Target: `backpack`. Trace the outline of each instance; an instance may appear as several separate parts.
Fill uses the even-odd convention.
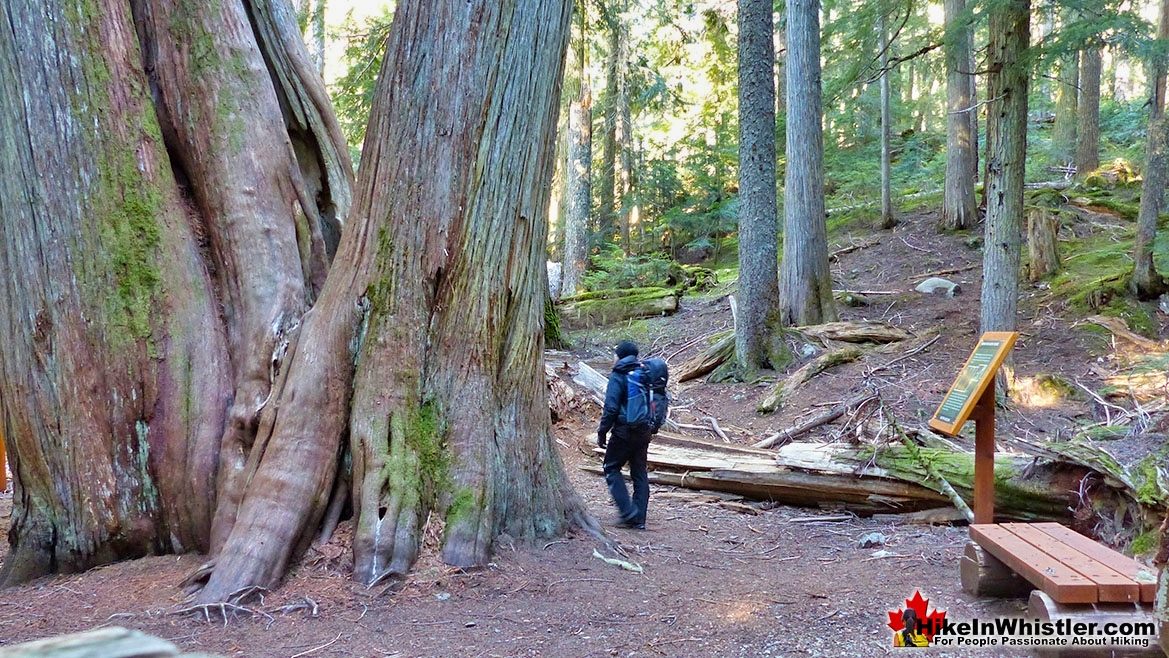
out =
[[[652,426],[650,405],[652,394],[649,384],[648,369],[643,365],[639,365],[626,375],[626,398],[622,406],[620,419],[623,424],[637,431],[649,430]]]
[[[669,400],[666,388],[668,381],[668,366],[662,358],[651,358],[644,362],[643,366],[646,371],[650,393],[650,425],[653,433],[658,432],[665,422],[668,415]]]

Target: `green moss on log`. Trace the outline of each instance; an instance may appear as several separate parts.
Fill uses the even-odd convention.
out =
[[[659,288],[644,288],[625,291],[605,291],[598,293],[586,293],[583,299],[575,298],[561,303],[562,317],[570,327],[592,327],[632,319],[658,316],[675,312],[677,308],[677,294],[674,290]]]
[[[926,447],[919,448],[917,459],[903,446],[888,446],[875,451],[871,449],[861,451],[862,458],[872,459],[879,466],[897,477],[917,482],[942,494],[940,486],[930,478],[924,464],[928,464],[969,502],[973,500],[974,455],[969,453]],[[1024,466],[1031,460],[1021,460],[1000,454],[995,461],[995,492],[997,513],[1022,520],[1061,519],[1067,516],[1068,498],[1034,481],[1020,476]]]
[[[603,290],[585,292],[569,297],[562,298],[559,302],[563,305],[568,305],[586,301],[620,299],[648,297],[654,297],[677,294],[673,289],[657,287],[643,287],[638,288]]]

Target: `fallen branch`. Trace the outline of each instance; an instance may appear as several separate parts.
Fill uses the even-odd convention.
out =
[[[959,267],[949,268],[937,270],[917,275],[912,276],[910,280],[920,280],[932,277],[950,275],[967,271],[974,269],[980,265],[980,263]]]
[[[908,351],[904,354],[884,364],[879,365],[871,369],[868,373],[871,374],[887,369],[900,362],[925,350],[939,340],[941,334],[938,334],[926,342]]]
[[[770,448],[778,444],[789,442],[815,428],[834,421],[846,413],[849,409],[857,408],[876,398],[876,394],[866,393],[841,403],[840,403],[823,413],[819,414],[796,425],[772,434],[751,446],[759,449]]]
[[[895,434],[900,437],[910,457],[918,462],[933,482],[937,485],[939,490],[950,499],[956,509],[962,513],[970,523],[974,523],[974,514],[970,508],[963,499],[944,477],[937,471],[930,462],[923,457],[918,445],[903,431],[893,416],[882,402],[880,406],[882,413],[892,428]]]
[[[597,558],[608,564],[619,567],[626,570],[640,574],[644,572],[644,568],[639,564],[628,561],[615,558],[606,557],[594,548],[593,553],[593,557]]]
[[[707,416],[703,419],[709,422],[714,433],[718,436],[725,442],[730,442],[728,437],[719,425],[716,419],[712,416]]]
[[[785,400],[791,396],[797,388],[822,372],[835,366],[854,361],[862,356],[866,350],[857,346],[848,346],[843,348],[827,352],[817,357],[797,370],[782,383],[775,386],[772,391],[757,407],[757,411],[764,414],[771,413],[779,409]]]
[[[837,260],[840,256],[881,243],[879,239],[871,239],[866,241],[851,244],[836,250],[829,254],[829,262]]]

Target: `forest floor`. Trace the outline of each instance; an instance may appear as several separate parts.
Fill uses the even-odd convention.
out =
[[[493,563],[475,572],[449,569],[426,556],[403,584],[367,590],[349,581],[344,526],[332,543],[308,555],[278,590],[253,606],[260,614],[212,623],[186,612],[177,584],[202,561],[198,555],[151,557],[46,579],[0,592],[0,645],[108,625],[136,628],[173,641],[183,649],[232,656],[567,656],[873,656],[892,651],[888,616],[917,591],[954,620],[1022,613],[1025,601],[976,599],[960,591],[957,566],[968,536],[964,527],[913,525],[874,519],[816,520],[829,512],[761,504],[727,505],[724,497],[654,485],[647,530],[610,529],[645,572],[624,571],[593,557],[594,541],[582,535],[526,547],[501,542]],[[835,239],[833,249],[864,243],[832,264],[838,288],[877,291],[872,307],[840,309],[845,319],[879,319],[923,336],[939,331],[937,342],[881,371],[874,368],[904,355],[874,354],[816,376],[771,417],[753,411],[770,384],[686,383],[677,390],[677,420],[696,423],[713,415],[733,441],[748,443],[818,410],[812,405],[844,399],[864,387],[876,388],[899,419],[920,423],[933,411],[977,338],[980,252],[963,234],[935,234],[933,214],[908,214],[896,230],[877,235],[863,230]],[[1019,381],[1047,372],[1097,391],[1119,372],[1119,353],[1107,334],[1083,323],[1043,288],[1027,287],[1021,303],[1021,337],[1013,352]],[[667,356],[674,367],[706,346],[699,338],[731,325],[726,284],[711,294],[685,298],[677,315],[575,335],[572,355],[607,371],[616,338],[631,337],[643,344],[642,353]],[[1047,440],[1103,419],[1104,407],[1086,395],[1053,400],[1026,398],[1001,411],[998,436],[1008,446],[1012,435]],[[580,468],[597,460],[591,450],[597,410],[590,408],[556,427],[569,475],[592,512],[607,523],[614,517],[602,479]],[[1127,462],[1149,454],[1165,415],[1142,415],[1143,431],[1121,433],[1108,445]],[[912,292],[921,275],[943,269],[963,290],[955,299]],[[886,536],[883,550],[859,548],[858,539],[874,530]],[[0,493],[0,529],[8,526],[12,493]],[[837,429],[830,424],[802,440],[825,440]],[[932,655],[980,655],[937,651]],[[1157,315],[1163,337],[1165,316]]]

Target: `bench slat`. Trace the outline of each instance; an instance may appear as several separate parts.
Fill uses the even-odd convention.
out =
[[[1118,552],[1058,523],[1047,522],[1032,524],[1036,528],[1055,538],[1123,575],[1132,579],[1140,585],[1140,602],[1151,603],[1155,598],[1157,576],[1155,571],[1130,557]]]
[[[1019,523],[1006,523],[1001,526],[1035,547],[1054,558],[1064,565],[1086,577],[1098,586],[1098,597],[1100,602],[1139,602],[1140,595],[1139,584],[1134,580],[1117,572],[1105,564],[1083,553],[1040,529],[1029,524]]]
[[[1098,599],[1098,586],[1082,575],[1063,565],[1049,555],[1021,539],[1006,529],[994,524],[975,524],[970,526],[970,537],[986,550],[1060,603],[1095,603]]]

